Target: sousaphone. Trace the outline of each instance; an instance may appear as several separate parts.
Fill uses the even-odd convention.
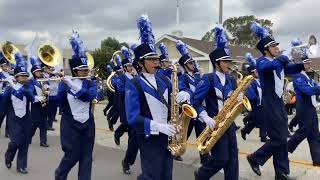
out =
[[[1,44],[1,50],[4,57],[9,63],[14,65],[16,64],[15,55],[15,54],[19,53],[19,49],[11,42],[10,41],[6,41],[2,43]]]
[[[38,55],[40,59],[42,62],[43,63],[50,67],[58,66],[61,60],[61,55],[58,49],[54,46],[46,43],[47,44],[42,44],[38,49]]]

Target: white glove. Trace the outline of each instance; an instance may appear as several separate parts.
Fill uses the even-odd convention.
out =
[[[207,127],[212,129],[214,128],[216,123],[215,122],[211,117],[209,117],[206,111],[202,111],[199,115],[199,120],[205,123],[206,123],[206,125]]]
[[[160,132],[169,136],[174,136],[176,133],[176,128],[173,126],[169,124],[162,124],[152,120],[150,122],[150,129],[153,130]]]
[[[242,93],[240,93],[237,98],[237,101],[240,102],[243,100],[244,96],[244,94]]]
[[[176,100],[177,103],[182,103],[187,101],[190,105],[190,94],[184,91],[180,91],[177,95]]]
[[[44,89],[49,89],[51,87],[47,84],[44,84]]]
[[[14,90],[18,90],[20,87],[16,84],[14,82],[14,77],[13,76],[9,76],[5,78],[5,82],[6,80]]]
[[[41,102],[45,100],[45,97],[43,96],[35,96],[36,101]]]
[[[73,82],[72,82],[71,78],[73,77],[70,76],[65,76],[64,78],[64,82],[73,90],[76,92],[80,91],[81,87],[77,85]]]

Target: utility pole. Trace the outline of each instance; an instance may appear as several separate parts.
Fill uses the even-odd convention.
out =
[[[219,24],[222,24],[223,22],[223,0],[219,0]]]

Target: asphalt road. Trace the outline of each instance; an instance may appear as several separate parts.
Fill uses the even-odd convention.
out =
[[[48,140],[50,143],[50,148],[43,148],[39,146],[39,141],[35,139],[29,149],[28,166],[29,174],[25,175],[18,174],[15,170],[16,166],[14,161],[12,169],[8,170],[4,164],[4,154],[6,150],[8,140],[1,135],[0,142],[0,152],[1,156],[0,175],[0,180],[43,180],[54,179],[54,172],[62,156],[62,151],[60,147],[60,141],[58,136],[50,136]],[[92,180],[135,180],[140,172],[140,163],[139,158],[135,165],[133,165],[132,171],[133,175],[123,175],[120,163],[124,153],[122,150],[95,144],[92,176]],[[174,163],[174,171],[173,180],[192,180],[195,167],[181,163]],[[76,165],[69,174],[68,179],[77,179],[77,174],[78,166]],[[213,179],[223,179],[221,174]]]

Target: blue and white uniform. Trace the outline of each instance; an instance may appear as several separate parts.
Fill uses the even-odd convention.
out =
[[[309,144],[310,151],[313,163],[319,165],[320,163],[320,139],[318,119],[316,109],[316,98],[320,93],[320,86],[313,81],[306,73],[304,70],[300,73],[294,75],[294,79],[293,83],[297,98],[296,115],[298,119],[299,128],[290,139],[288,142],[288,152],[293,153],[299,144],[306,138]]]
[[[30,85],[23,85],[19,83],[15,83],[14,87],[8,86],[5,91],[2,97],[2,102],[8,105],[8,116],[10,119],[10,124],[9,128],[10,140],[5,156],[6,164],[12,162],[14,158],[16,153],[18,153],[17,158],[17,170],[23,169],[27,169],[27,163],[28,149],[30,141],[30,136],[31,128],[32,124],[30,116],[30,103],[34,101],[33,91],[33,87]]]
[[[5,134],[8,138],[9,134],[9,122],[7,114],[8,116],[8,105],[3,103],[0,100],[0,110],[1,108],[0,117],[0,129],[1,127],[3,122],[6,117],[6,121]],[[8,72],[6,72],[2,71],[1,73],[0,71],[0,79],[3,80],[9,77],[10,76]],[[0,93],[3,93],[4,92],[7,85],[8,84],[4,82],[0,82]]]
[[[268,141],[254,153],[250,155],[252,160],[262,166],[273,155],[274,166],[276,175],[289,174],[288,145],[287,147],[288,124],[287,114],[284,105],[282,98],[284,87],[284,80],[285,74],[292,74],[300,72],[304,68],[302,64],[288,64],[289,60],[287,56],[282,55],[280,57],[273,59],[264,56],[260,57],[257,61],[257,69],[259,76],[262,92],[262,102],[263,110],[265,117],[266,127],[267,133],[271,140]]]
[[[261,104],[262,102],[262,91],[259,79],[255,79],[251,84],[247,90],[246,92],[246,96],[249,100],[252,107],[252,111],[245,117],[243,121],[245,122],[246,121],[247,123],[243,129],[241,131],[245,133],[246,134],[250,134],[250,133],[255,127],[260,128],[260,131],[259,136],[261,137],[265,137],[267,136],[263,119],[264,117],[263,109]]]
[[[90,80],[72,79],[69,77],[64,77],[64,82],[60,82],[57,95],[57,101],[59,106],[62,110],[62,113],[60,129],[60,138],[62,150],[64,151],[64,155],[58,167],[55,172],[55,180],[66,180],[69,172],[77,163],[79,164],[78,173],[78,179],[85,180],[91,180],[92,162],[92,155],[95,137],[95,128],[94,115],[92,111],[92,101],[97,97],[97,89],[95,81]],[[83,43],[79,38],[79,33],[74,32],[70,40],[74,54],[69,62],[72,73],[73,76],[77,76],[77,70],[89,70],[87,62],[88,58],[84,50]]]
[[[50,91],[48,105],[47,109],[48,121],[48,128],[53,128],[53,121],[55,120],[57,111],[57,106],[58,108],[57,102],[58,86],[59,82],[57,81],[51,81],[47,83],[49,83],[49,87]],[[55,76],[46,73],[42,73],[44,74],[44,78],[51,78]]]
[[[215,117],[218,113],[223,107],[224,103],[236,88],[236,80],[230,75],[219,72],[210,73],[203,76],[196,89],[194,95],[194,106],[197,111],[200,118],[205,114],[210,117]],[[238,168],[238,152],[236,136],[236,127],[234,122],[223,135],[211,151],[211,157],[199,168],[198,173],[198,178],[202,180],[203,179],[208,179],[218,172],[222,169],[224,169],[225,179],[228,180],[234,180],[238,179],[239,175]],[[203,101],[204,101],[206,106],[203,106]]]
[[[126,111],[129,125],[132,126],[137,134],[137,138],[140,152],[142,173],[138,179],[145,180],[151,179],[154,180],[172,180],[172,166],[173,164],[171,155],[167,148],[168,144],[168,136],[158,131],[153,125],[153,121],[159,124],[167,124],[169,118],[169,109],[162,101],[164,101],[169,104],[170,100],[170,94],[172,90],[172,85],[166,77],[145,73],[136,77],[130,82],[126,84],[126,94],[125,99]],[[157,94],[161,92],[161,95]],[[161,99],[163,95],[163,100]]]
[[[43,107],[41,102],[39,102],[45,98],[44,96],[43,98],[42,91],[42,86],[37,80],[33,78],[31,82],[31,83],[34,88],[33,92],[35,97],[35,101],[31,104],[31,110],[32,126],[32,130],[30,135],[31,137],[30,136],[31,140],[37,129],[38,128],[39,128],[40,134],[40,144],[47,144],[47,116],[44,116],[44,114],[47,114],[47,107],[45,106]]]

